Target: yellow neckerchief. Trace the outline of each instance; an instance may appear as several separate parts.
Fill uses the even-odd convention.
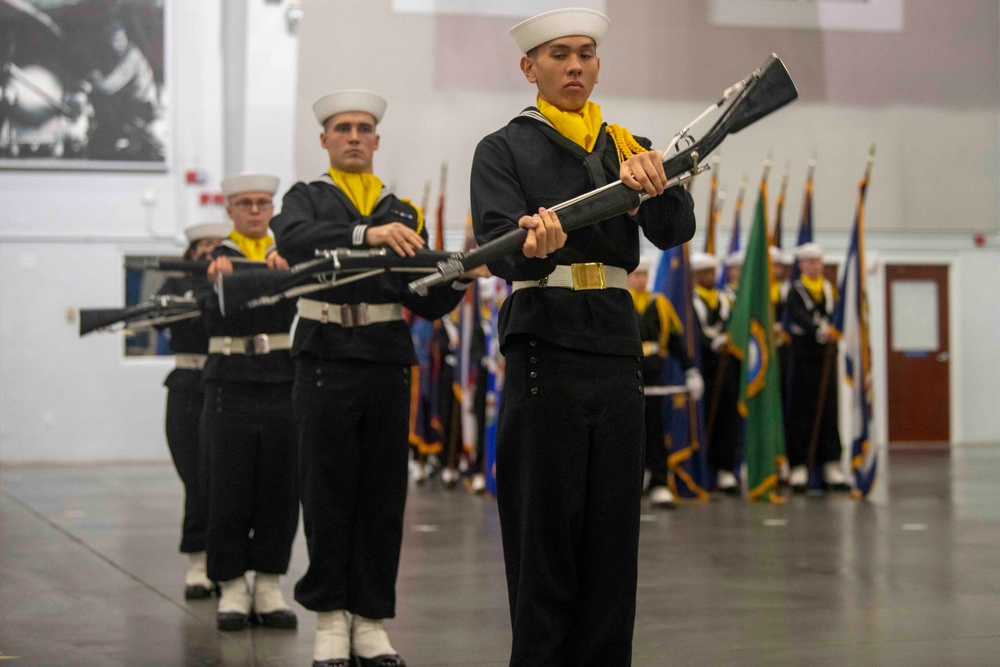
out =
[[[381,192],[383,185],[379,178],[369,173],[349,173],[330,168],[329,173],[334,182],[348,197],[362,215],[370,215]]]
[[[802,274],[800,278],[804,287],[812,298],[815,303],[823,303],[825,299],[824,296],[824,286],[825,280],[822,276],[814,279]]]
[[[256,261],[263,261],[266,257],[266,250],[273,244],[273,240],[270,235],[266,235],[258,239],[254,239],[241,234],[235,230],[231,230],[228,238],[234,242],[248,259]]]
[[[781,294],[781,283],[777,282],[773,282],[770,287],[770,298],[772,303],[776,304],[780,302]]]
[[[710,309],[715,310],[719,307],[719,291],[715,288],[706,288],[696,284],[695,289],[696,293],[698,294]]]
[[[630,288],[629,291],[633,299],[636,311],[640,316],[644,313],[648,306],[652,296],[650,292],[645,290],[641,291],[634,290]]]
[[[590,152],[598,139],[603,120],[600,107],[589,100],[580,111],[565,111],[536,96],[536,104],[541,114],[550,121],[557,131],[562,135]]]

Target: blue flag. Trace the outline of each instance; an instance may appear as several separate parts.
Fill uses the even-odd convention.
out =
[[[668,468],[673,473],[669,482],[672,493],[679,498],[709,500],[709,493],[705,490],[708,471],[705,446],[704,406],[702,401],[691,401],[685,392],[667,398],[664,402],[664,420],[669,440]],[[663,294],[671,302],[681,321],[688,357],[700,367],[700,348],[696,339],[698,329],[692,302],[693,287],[689,265],[688,243],[663,252],[654,281],[653,292]],[[662,383],[666,385],[685,385],[685,373],[677,359],[669,358],[665,365]]]
[[[851,241],[840,286],[840,296],[834,311],[832,324],[844,344],[846,381],[850,387],[849,404],[851,412],[852,468],[855,480],[855,496],[861,498],[868,497],[876,481],[877,452],[871,440],[872,403],[872,373],[869,334],[869,315],[866,290],[863,221],[863,210],[868,181],[867,172],[859,186],[859,198]]]

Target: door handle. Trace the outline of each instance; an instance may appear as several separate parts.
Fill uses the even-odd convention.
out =
[[[937,361],[941,362],[945,362],[949,361],[950,357],[949,352],[945,351],[944,352],[940,352],[937,356]]]

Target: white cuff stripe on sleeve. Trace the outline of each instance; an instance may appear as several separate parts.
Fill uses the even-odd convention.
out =
[[[365,241],[365,233],[369,225],[363,225],[363,224],[355,227],[352,240],[354,245],[363,245]]]

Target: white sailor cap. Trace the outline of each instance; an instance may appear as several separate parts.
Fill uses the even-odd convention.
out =
[[[260,173],[244,173],[224,178],[221,182],[222,193],[227,197],[246,192],[267,192],[273,195],[277,192],[280,181],[278,177],[272,175]]]
[[[713,255],[706,253],[693,253],[690,258],[690,262],[691,270],[694,272],[710,269],[717,269],[719,265],[718,259]]]
[[[810,242],[797,246],[794,250],[794,255],[796,259],[809,259],[822,258],[823,254],[823,248],[818,243]]]
[[[508,31],[511,35],[519,49],[525,54],[532,49],[556,38],[574,35],[582,35],[592,38],[598,46],[610,26],[610,20],[606,15],[595,10],[583,8],[562,8],[541,13],[518,24]]]
[[[776,246],[770,246],[769,251],[771,262],[775,264],[788,264],[788,257]]]
[[[232,224],[227,222],[205,222],[192,225],[184,229],[184,233],[186,238],[189,243],[193,243],[202,239],[209,238],[224,238],[228,237],[233,228]]]
[[[742,266],[744,262],[745,254],[743,250],[738,250],[728,255],[725,261],[725,265],[728,267],[738,266]]]
[[[652,267],[652,262],[648,258],[644,257],[640,257],[638,264],[634,270],[635,271],[642,271],[649,272]]]
[[[377,124],[381,121],[387,106],[386,99],[370,91],[359,89],[345,89],[328,94],[320,98],[311,107],[319,124],[323,125],[327,119],[337,114],[347,112],[362,112],[370,114]]]

